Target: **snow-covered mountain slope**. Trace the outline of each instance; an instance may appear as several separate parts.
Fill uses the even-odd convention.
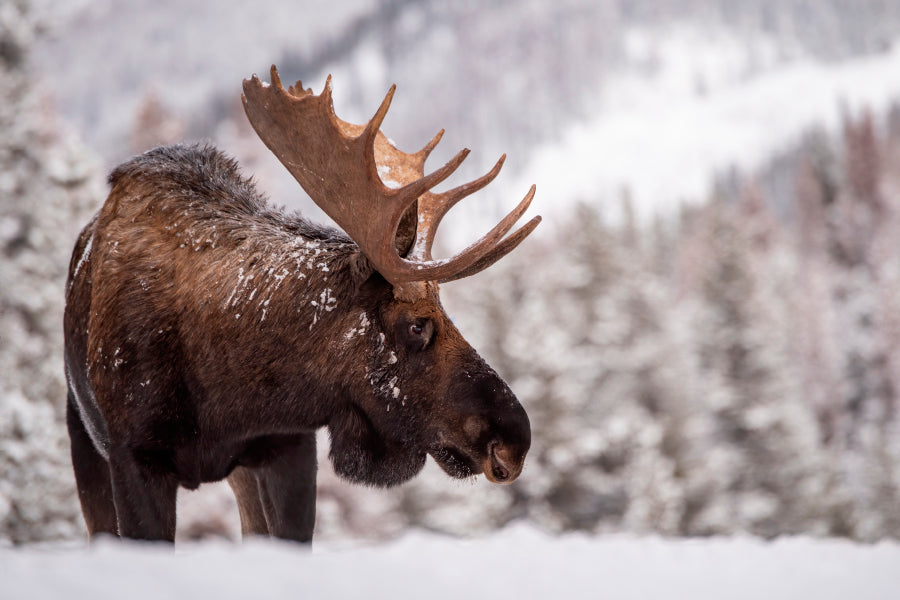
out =
[[[470,161],[489,168],[497,150],[511,152],[509,170],[521,170],[525,154],[536,152],[532,165],[552,162],[546,154],[570,155],[575,130],[602,137],[600,150],[622,148],[623,159],[608,151],[586,170],[568,159],[568,169],[608,172],[611,183],[624,180],[640,194],[644,187],[633,179],[649,180],[668,172],[634,172],[630,164],[619,166],[636,150],[657,162],[672,152],[700,158],[721,153],[725,160],[747,143],[743,130],[732,133],[736,121],[753,130],[759,112],[775,113],[775,133],[821,118],[822,109],[795,102],[808,95],[834,112],[834,85],[821,88],[820,79],[865,79],[859,87],[880,97],[887,91],[878,64],[890,54],[860,58],[898,36],[896,10],[867,2],[848,8],[828,2],[804,19],[802,3],[741,2],[719,15],[712,0],[690,3],[697,6],[620,6],[615,2],[548,2],[544,0],[440,3],[423,0],[353,0],[330,6],[308,1],[265,0],[251,5],[233,0],[164,0],[150,4],[136,0],[37,0],[38,11],[48,19],[51,35],[42,37],[35,50],[35,66],[66,116],[79,127],[81,135],[114,165],[126,155],[137,109],[151,90],[185,123],[189,135],[215,136],[215,122],[236,104],[242,78],[278,62],[285,79],[300,77],[318,90],[328,72],[334,73],[337,107],[353,120],[368,118],[391,83],[398,83],[398,93],[385,129],[405,147],[423,143],[440,127],[447,127],[446,157],[465,144],[476,150]],[[700,127],[712,132],[725,125],[721,136],[735,139],[724,154],[718,145],[686,143]],[[844,48],[839,63],[820,47]],[[869,24],[879,11],[884,14],[877,32]],[[811,42],[810,31],[797,25],[824,27]],[[851,42],[867,27],[869,43]],[[684,165],[678,163],[666,168],[677,173]],[[756,135],[770,138],[766,125]]]
[[[899,585],[900,544],[890,543],[867,546],[847,542],[795,538],[766,542],[751,538],[693,540],[689,541],[614,536],[598,538],[576,535],[552,538],[520,525],[487,538],[463,541],[416,532],[387,545],[347,550],[327,549],[311,554],[290,544],[258,540],[241,546],[209,543],[171,548],[108,541],[90,549],[36,549],[0,550],[0,598],[71,598],[151,600],[162,598],[267,598],[271,597],[428,599],[489,598],[592,598],[625,599],[668,598],[755,600],[814,598],[818,600],[861,598],[868,600],[894,599]]]
[[[641,215],[648,215],[706,195],[714,173],[730,167],[753,168],[819,122],[834,131],[842,109],[879,108],[900,95],[900,47],[896,11],[867,2],[851,8],[823,2],[812,15],[804,3],[741,2],[724,11],[715,1],[697,2],[692,8],[638,3],[629,8],[613,2],[460,2],[451,4],[411,0],[355,0],[327,7],[311,2],[211,3],[207,0],[137,2],[39,0],[43,14],[50,15],[52,35],[37,45],[34,62],[50,95],[111,167],[136,149],[133,137],[137,113],[149,94],[156,93],[189,138],[210,138],[243,160],[249,152],[266,152],[254,137],[243,146],[227,135],[243,119],[237,101],[241,79],[278,62],[285,81],[300,77],[318,91],[328,72],[335,74],[335,100],[340,116],[358,122],[370,116],[392,82],[399,89],[383,129],[405,149],[416,149],[442,127],[448,131],[429,166],[435,167],[465,146],[475,150],[450,185],[485,172],[501,152],[509,152],[505,174],[475,202],[465,203],[450,214],[448,246],[463,245],[536,182],[539,190],[534,209],[548,215],[581,199],[615,214],[623,190],[629,190]],[[273,160],[252,166],[262,185],[280,203],[307,208],[295,183]]]
[[[749,171],[797,140],[806,129],[820,125],[832,132],[838,132],[843,110],[853,114],[867,107],[882,115],[892,101],[900,101],[900,38],[882,54],[855,57],[831,64],[806,55],[784,59],[772,41],[762,38],[740,41],[722,31],[708,31],[684,24],[659,31],[633,30],[628,37],[636,63],[653,64],[648,73],[636,73],[634,69],[616,71],[607,78],[592,118],[572,124],[558,141],[535,148],[519,179],[510,185],[518,190],[535,181],[545,198],[541,208],[545,213],[579,200],[605,205],[617,211],[621,192],[628,189],[640,214],[666,213],[682,202],[704,200],[716,172],[735,166]]]

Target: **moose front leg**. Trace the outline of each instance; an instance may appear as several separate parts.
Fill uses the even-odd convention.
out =
[[[177,480],[158,466],[151,456],[145,456],[130,449],[118,449],[110,454],[110,469],[112,489],[120,536],[134,539],[155,540],[175,542]]]
[[[262,505],[271,536],[307,543],[311,542],[315,523],[316,481],[317,464],[315,432],[298,435],[294,443],[283,447],[275,458],[267,465],[257,470],[257,477]]]
[[[236,468],[228,479],[238,501],[244,536],[266,534],[276,537],[307,543],[311,542],[315,521],[316,481],[317,462],[315,432],[291,436],[290,441],[280,440],[270,459],[260,466]]]

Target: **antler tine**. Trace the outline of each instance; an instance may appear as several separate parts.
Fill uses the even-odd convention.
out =
[[[446,130],[441,129],[425,146],[414,155],[418,159],[422,161],[422,164],[428,158],[433,150],[441,140]]]
[[[428,260],[432,258],[431,252],[437,229],[446,213],[462,199],[482,189],[494,180],[499,173],[506,159],[506,154],[503,154],[491,170],[477,179],[442,193],[433,193],[422,199],[422,205],[420,209],[419,230],[417,231],[414,249],[417,258]]]
[[[438,283],[444,283],[460,279],[474,275],[489,267],[513,250],[534,230],[541,221],[540,215],[534,217],[527,223],[516,231],[505,238],[490,251],[467,268],[446,278],[440,279]]]
[[[365,127],[362,134],[359,137],[365,145],[367,155],[370,155],[374,166],[374,146],[375,138],[387,113],[397,86],[393,83],[375,114]]]
[[[310,95],[312,94],[312,90],[303,87],[302,80],[297,80],[294,84],[287,88],[288,93],[291,95],[299,98]]]
[[[321,95],[325,100],[333,115],[332,81],[332,75],[328,73]]]
[[[463,149],[442,167],[427,175],[404,186],[396,191],[397,194],[406,197],[410,197],[417,198],[430,189],[443,181],[455,171],[470,153],[470,149]]]
[[[277,70],[276,65],[272,64],[270,68],[270,75],[271,85],[277,88],[283,87]]]
[[[470,271],[473,266],[488,255],[493,253],[504,237],[527,210],[533,198],[536,188],[533,184],[529,191],[518,205],[484,236],[449,260],[432,260],[424,262],[402,259],[398,256],[388,273],[381,272],[384,277],[390,281],[402,284],[417,281],[447,281],[459,278],[457,274]],[[530,228],[525,234],[529,233],[538,223],[527,224],[522,229]],[[492,260],[491,264],[503,256],[501,254]],[[505,251],[511,250],[514,245]]]

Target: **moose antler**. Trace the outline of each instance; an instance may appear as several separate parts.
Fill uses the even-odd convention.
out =
[[[298,181],[314,202],[328,214],[359,246],[374,268],[393,285],[397,298],[414,299],[422,292],[416,282],[430,281],[445,282],[472,275],[489,266],[516,247],[540,223],[540,217],[535,217],[510,236],[504,237],[527,209],[535,192],[534,185],[516,208],[480,239],[449,260],[433,260],[431,251],[438,225],[447,211],[461,199],[483,188],[497,176],[505,158],[505,154],[490,171],[480,178],[442,193],[428,191],[452,174],[470,152],[463,149],[445,165],[428,175],[424,175],[424,162],[442,137],[443,129],[419,152],[410,154],[400,151],[379,131],[396,88],[392,86],[372,119],[364,126],[344,122],[334,114],[330,75],[322,93],[316,96],[298,82],[285,91],[274,64],[271,69],[271,85],[262,82],[255,76],[243,82],[243,103],[250,122],[262,140]],[[404,212],[418,200],[418,216],[414,243],[406,257],[401,257],[396,246],[397,231]]]

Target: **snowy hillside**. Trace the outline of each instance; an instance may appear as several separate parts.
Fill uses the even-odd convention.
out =
[[[799,600],[894,599],[900,584],[900,544],[865,546],[848,542],[793,538],[770,543],[748,538],[679,541],[656,538],[568,536],[553,538],[526,527],[514,527],[484,539],[461,541],[416,532],[387,545],[350,550],[318,550],[312,554],[289,544],[259,541],[240,546],[214,543],[181,546],[173,553],[168,547],[146,547],[109,541],[89,550],[28,549],[21,551],[0,551],[0,598],[38,600],[68,598],[155,600],[162,598],[214,598],[218,600],[279,597],[428,599],[493,598],[541,599],[561,598],[739,600]]]
[[[558,141],[536,148],[512,189],[525,189],[533,182],[555,200],[541,206],[545,212],[569,206],[572,201],[591,201],[617,209],[619,195],[628,188],[639,212],[645,217],[657,213],[665,214],[682,202],[703,200],[716,173],[734,166],[749,172],[797,141],[804,130],[820,124],[833,133],[839,130],[842,114],[869,108],[880,114],[900,97],[900,37],[886,52],[827,63],[808,55],[783,60],[773,39],[761,36],[744,43],[723,30],[711,31],[686,23],[655,30],[633,29],[626,37],[633,64],[654,62],[651,74],[639,74],[632,69],[615,72],[606,79],[595,116],[570,126]]]
[[[155,93],[188,138],[211,138],[247,163],[247,148],[227,133],[244,122],[237,105],[240,80],[277,62],[286,81],[299,77],[318,91],[327,73],[335,75],[335,101],[340,115],[357,122],[369,117],[392,82],[399,89],[383,129],[404,148],[418,148],[442,127],[448,130],[432,161],[435,166],[465,146],[475,150],[461,170],[460,178],[486,171],[501,152],[510,152],[506,171],[476,210],[464,205],[450,214],[451,224],[492,218],[536,181],[540,191],[535,205],[546,213],[577,201],[616,207],[621,190],[629,189],[643,215],[702,199],[715,172],[730,167],[753,168],[818,122],[835,131],[842,107],[881,109],[900,94],[900,10],[867,0],[849,9],[840,2],[819,2],[814,11],[801,1],[651,3],[511,1],[442,3],[425,0],[355,0],[330,9],[307,2],[264,1],[249,10],[245,2],[196,0],[147,4],[133,0],[66,3],[40,0],[41,12],[53,15],[50,38],[37,46],[34,63],[45,76],[44,86],[110,168],[136,150],[133,135],[141,103]],[[292,203],[301,192],[280,167],[266,158],[256,175],[280,203]]]

